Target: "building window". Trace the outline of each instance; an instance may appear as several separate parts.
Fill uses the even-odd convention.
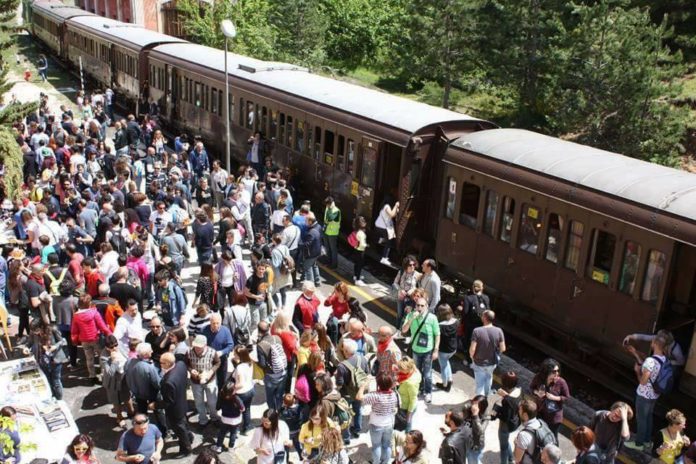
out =
[[[643,284],[643,289],[641,297],[643,301],[649,302],[653,304],[657,303],[660,293],[661,286],[665,271],[666,259],[665,254],[657,250],[650,250],[647,267]]]
[[[462,186],[462,191],[459,218],[459,223],[471,228],[475,229],[477,225],[478,213],[479,211],[480,187],[474,184],[464,182]]]
[[[455,211],[456,195],[456,189],[457,183],[455,178],[449,176],[448,181],[448,187],[446,195],[446,199],[445,218],[449,219],[453,219]]]
[[[642,250],[640,244],[632,241],[626,241],[624,248],[624,252],[619,285],[619,291],[626,294],[632,295],[636,285],[639,264]]]
[[[484,233],[492,237],[494,236],[494,226],[496,218],[498,206],[498,201],[499,197],[496,191],[488,190],[486,197],[486,210],[484,220],[484,227],[483,229]]]
[[[568,242],[566,249],[565,267],[577,272],[579,264],[583,237],[584,233],[584,224],[577,221],[571,221]]]
[[[304,130],[305,125],[303,121],[298,120],[296,124],[295,150],[301,154],[305,153],[304,147],[305,129]]]
[[[539,234],[542,224],[543,215],[537,207],[527,204],[522,204],[521,221],[518,243],[519,248],[531,254],[537,254],[539,239]]]
[[[545,259],[554,263],[558,263],[560,246],[563,230],[563,219],[558,214],[552,213],[549,216],[549,220],[546,238],[546,242]]]
[[[616,237],[612,234],[598,229],[594,229],[591,252],[589,256],[590,265],[587,271],[592,280],[608,285],[612,268],[614,253],[616,242]]]
[[[348,139],[347,144],[347,154],[346,173],[350,175],[354,174],[355,151],[355,143],[352,139]]]
[[[500,228],[500,240],[501,240],[510,244],[514,220],[515,200],[511,197],[505,196],[503,199],[502,210],[502,214]]]

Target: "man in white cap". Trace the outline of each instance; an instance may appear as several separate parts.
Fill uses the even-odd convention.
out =
[[[204,427],[208,424],[210,420],[218,422],[221,419],[217,413],[217,399],[218,389],[216,379],[216,372],[219,368],[221,364],[220,358],[217,352],[207,345],[207,338],[203,335],[198,335],[193,339],[192,348],[186,356],[186,363],[189,372],[196,409],[198,413],[199,425]]]

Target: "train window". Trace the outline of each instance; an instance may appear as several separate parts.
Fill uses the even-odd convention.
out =
[[[355,153],[355,143],[352,139],[348,139],[347,144],[347,153],[346,174],[352,175],[354,171]]]
[[[486,207],[484,219],[484,225],[483,229],[484,233],[490,236],[494,237],[494,226],[497,213],[499,196],[497,192],[493,190],[488,190],[486,197]]]
[[[456,189],[457,183],[455,178],[449,176],[448,181],[448,186],[446,198],[445,218],[449,219],[453,219],[455,210],[456,196]]]
[[[197,107],[201,107],[202,103],[201,86],[200,82],[195,82],[195,92],[194,96],[195,100],[195,104]]]
[[[275,140],[277,136],[278,120],[278,111],[276,110],[271,110],[269,137],[270,139]]]
[[[304,146],[305,128],[304,130],[305,124],[302,120],[298,120],[296,124],[296,132],[295,145],[294,149],[301,154],[305,154]]]
[[[335,164],[334,153],[334,147],[335,137],[334,132],[329,130],[325,130],[324,135],[324,160],[325,164],[332,166]]]
[[[247,101],[246,110],[246,127],[249,129],[253,129],[254,125],[255,116],[254,111],[254,106],[253,102],[249,101]]]
[[[240,102],[239,107],[240,105],[239,123],[238,123],[240,127],[245,127],[245,110],[244,112],[245,104],[245,100],[242,98],[240,98]]]
[[[218,114],[218,93],[217,89],[213,87],[212,90],[211,97],[211,112],[214,114]]]
[[[459,223],[475,229],[477,225],[478,214],[479,210],[480,187],[474,184],[468,183],[465,182],[462,186],[462,192],[459,216]]]
[[[345,169],[345,137],[341,135],[338,136],[337,155],[337,166],[340,172]]]
[[[511,197],[505,196],[503,199],[502,210],[503,214],[502,215],[500,229],[500,240],[509,243],[511,239],[512,232],[514,221],[515,200]]]
[[[523,204],[522,206],[520,231],[518,241],[519,248],[531,254],[537,254],[539,239],[539,234],[542,224],[543,215],[539,209],[533,205]]]
[[[287,146],[292,149],[294,145],[295,136],[294,133],[294,125],[293,118],[290,114],[287,117]]]
[[[264,105],[261,110],[261,125],[260,129],[265,132],[267,131],[268,119],[268,113],[267,109]]]
[[[565,267],[577,272],[579,263],[583,237],[584,233],[584,224],[578,221],[570,221],[569,234],[566,250]]]
[[[665,271],[666,262],[666,258],[665,254],[657,250],[650,250],[647,267],[643,284],[642,294],[641,296],[642,300],[655,304],[657,302],[660,292],[661,286]]]
[[[230,94],[229,97],[229,118],[230,124],[233,123],[234,119],[235,103],[235,99],[234,95]]]
[[[307,141],[306,145],[307,149],[307,154],[308,156],[312,156],[313,148],[313,130],[310,124],[307,124],[306,135],[307,133]]]
[[[616,242],[616,237],[612,234],[598,229],[594,229],[592,246],[589,258],[588,275],[595,281],[608,285],[612,268],[614,253]]]
[[[546,239],[546,244],[545,259],[554,263],[558,263],[559,252],[559,248],[563,231],[563,225],[564,219],[555,213],[550,213]]]
[[[222,90],[218,90],[218,115],[220,116],[224,116],[224,95]]]
[[[363,148],[362,165],[362,184],[368,187],[374,187],[377,168],[377,156],[378,154],[376,149],[365,144]]]
[[[314,159],[318,162],[321,158],[321,131],[322,133],[321,127],[315,127],[314,135],[315,133],[314,142]]]
[[[286,136],[286,119],[285,115],[282,111],[279,116],[279,131],[278,140],[281,145],[285,145],[286,143],[285,134]]]
[[[619,285],[619,291],[626,294],[632,295],[636,284],[639,263],[642,250],[641,245],[632,241],[626,241],[625,245]]]

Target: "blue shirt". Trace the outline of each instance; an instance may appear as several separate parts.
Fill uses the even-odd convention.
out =
[[[202,334],[206,336],[208,346],[219,352],[221,357],[229,354],[234,347],[234,341],[231,333],[228,327],[224,326],[221,326],[217,333],[213,333],[212,329],[208,326],[203,330]]]
[[[144,436],[139,436],[135,434],[133,430],[129,430],[123,433],[119,441],[118,449],[125,451],[128,456],[140,454],[146,458],[139,464],[149,464],[151,457],[156,451],[156,444],[158,440],[162,439],[162,434],[156,425],[150,423]]]

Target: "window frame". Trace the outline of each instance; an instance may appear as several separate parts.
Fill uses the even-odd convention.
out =
[[[501,213],[499,223],[497,236],[499,240],[505,243],[512,244],[515,221],[516,207],[517,203],[515,197],[508,195],[503,195],[500,206]],[[505,239],[506,219],[510,219],[509,235]],[[508,214],[506,206],[507,205],[511,206],[511,210]]]
[[[562,261],[563,240],[565,224],[565,219],[562,215],[555,212],[549,212],[546,218],[546,229],[544,234],[543,249],[542,251],[544,260],[556,265]],[[549,254],[550,246],[549,241],[551,237],[551,230],[558,230],[558,235],[554,237],[556,241],[555,248],[556,246],[556,260],[549,259]],[[555,229],[551,227],[553,215],[558,218],[558,229]]]
[[[623,251],[622,251],[618,275],[617,291],[626,295],[633,295],[638,287],[643,248],[640,242],[633,240],[625,240],[623,244]],[[638,258],[633,258],[635,266],[633,272],[632,282],[630,285],[630,291],[625,291],[623,287],[624,285],[624,277],[626,273],[626,264],[629,257],[629,245],[636,246],[637,252],[630,255]]]
[[[456,177],[450,175],[447,178],[447,189],[445,193],[445,196],[443,218],[452,222],[454,222],[454,218],[456,209],[457,197],[457,185],[458,183]]]
[[[481,194],[482,190],[481,186],[475,183],[466,181],[462,182],[459,197],[460,198],[459,203],[458,213],[456,217],[457,223],[473,230],[476,230],[479,224],[479,221],[478,217],[480,213],[481,199]],[[465,204],[470,206],[474,205],[473,201],[469,203],[469,200],[474,199],[467,196],[466,203],[464,196],[467,192],[467,187],[472,193],[474,190],[468,187],[474,187],[476,192],[475,210],[476,214],[476,217],[467,214],[463,211]]]
[[[619,242],[616,234],[610,232],[601,228],[595,227],[592,233],[592,239],[588,256],[586,273],[589,278],[594,281],[608,286],[611,285],[612,274],[615,270],[616,266],[616,249]],[[611,259],[608,270],[597,266],[597,256],[598,247],[601,239],[606,239],[610,237],[613,241],[611,253]]]
[[[495,190],[490,188],[486,190],[486,194],[484,202],[484,213],[482,229],[483,234],[487,235],[492,238],[496,238],[496,222],[498,219],[498,214],[500,206],[501,195]],[[495,194],[495,201],[491,204],[491,194]],[[492,218],[490,217],[489,212],[492,208],[494,210]],[[490,224],[488,223],[490,218]]]
[[[520,210],[519,219],[520,229],[517,235],[517,248],[525,252],[533,255],[537,255],[539,250],[539,243],[541,236],[541,228],[543,227],[544,215],[542,210],[536,205],[532,203],[522,203]],[[523,224],[529,221],[529,217],[535,221],[534,228],[538,231],[536,235],[536,243],[529,242],[529,245],[534,246],[533,251],[531,251],[522,247],[523,243],[522,242],[525,233],[523,229]],[[537,217],[530,216],[529,211],[534,210]]]

